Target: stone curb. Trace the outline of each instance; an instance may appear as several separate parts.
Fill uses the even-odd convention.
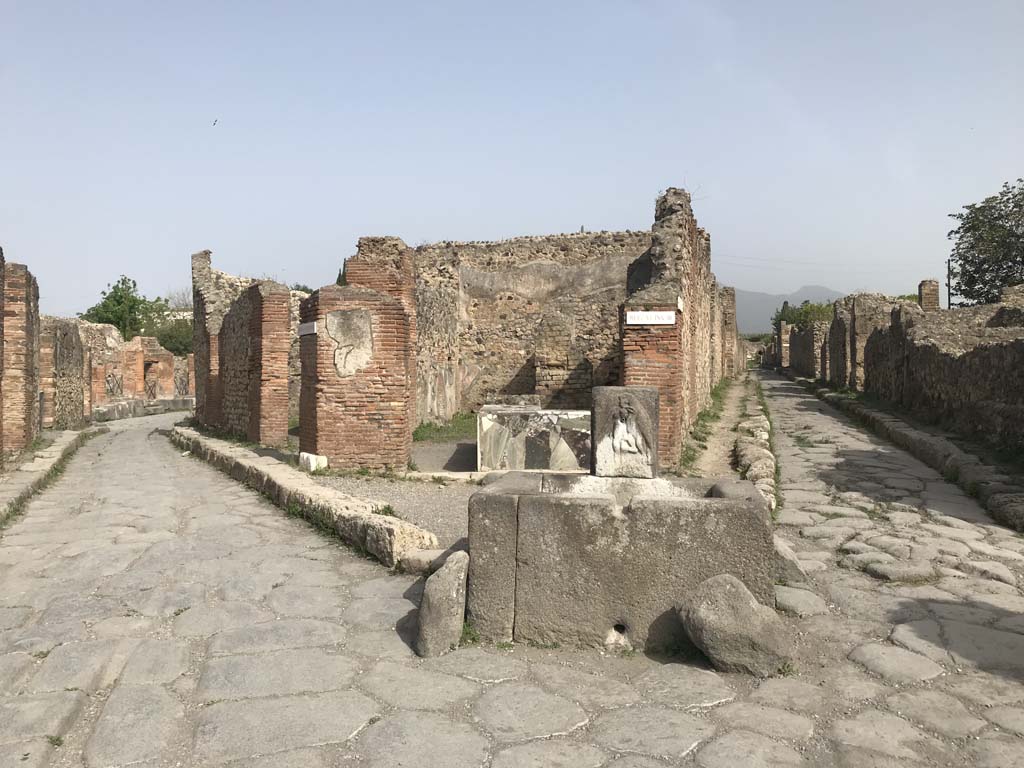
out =
[[[88,440],[94,436],[108,432],[106,427],[78,431],[64,431],[58,432],[52,444],[37,452],[28,460],[15,469],[0,476],[0,530],[15,517],[26,502],[49,484],[55,467],[66,461]]]
[[[771,449],[770,435],[772,427],[771,422],[760,399],[755,397],[756,413],[737,425],[737,437],[735,441],[735,451],[739,470],[742,478],[752,481],[768,505],[771,512],[775,511],[778,501],[776,494],[776,467],[777,461]]]
[[[983,463],[980,458],[961,449],[948,439],[917,429],[898,417],[873,408],[857,400],[842,395],[811,379],[797,376],[787,369],[780,369],[782,375],[809,390],[817,397],[837,409],[851,416],[875,433],[907,451],[926,464],[940,472],[947,481],[955,483],[968,494],[975,497],[995,520],[1020,532],[1024,532],[1024,478],[1010,476],[997,468]]]
[[[393,567],[414,550],[439,548],[434,534],[398,518],[377,512],[388,508],[384,502],[350,496],[320,485],[303,472],[269,456],[263,456],[227,441],[206,436],[191,428],[175,427],[168,432],[172,443],[264,495],[281,508],[300,515],[313,524],[336,533],[345,543],[373,556],[386,566]]]

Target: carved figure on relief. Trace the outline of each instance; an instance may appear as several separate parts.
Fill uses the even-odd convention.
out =
[[[328,311],[326,318],[326,332],[335,345],[334,354],[334,366],[339,376],[352,376],[368,364],[373,354],[373,339],[371,313],[366,309]]]

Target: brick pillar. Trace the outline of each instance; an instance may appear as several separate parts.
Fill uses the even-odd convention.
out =
[[[23,264],[5,264],[3,276],[4,309],[2,395],[3,451],[5,455],[13,455],[25,449],[31,444],[38,432],[39,343],[38,290],[35,279]]]
[[[250,382],[248,439],[264,445],[286,445],[288,438],[289,395],[288,390],[289,369],[288,360],[291,334],[290,295],[286,290],[275,290],[267,284],[257,284],[249,289],[254,305],[250,318],[251,361],[256,371]]]
[[[300,399],[300,451],[328,456],[330,467],[341,469],[366,469],[406,468],[411,454],[412,413],[410,401],[415,401],[413,340],[410,316],[400,299],[373,290],[352,286],[326,286],[301,302],[300,319],[304,325],[316,322],[316,333],[308,332],[300,337],[302,376]]]
[[[659,391],[659,461],[662,467],[675,468],[679,462],[687,419],[684,383],[686,364],[683,346],[683,315],[677,304],[626,304],[622,334],[623,368],[623,385],[628,386],[656,387]],[[672,324],[655,324],[645,321],[656,318],[661,319],[671,318]],[[652,316],[649,312],[658,312],[659,316]]]
[[[918,301],[920,308],[926,312],[940,311],[940,304],[939,281],[932,279],[927,279],[920,282],[918,288]]]

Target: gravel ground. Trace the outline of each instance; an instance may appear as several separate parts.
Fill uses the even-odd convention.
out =
[[[467,534],[467,520],[468,498],[480,488],[475,483],[455,482],[439,483],[416,480],[403,480],[374,477],[346,476],[317,476],[315,481],[350,495],[381,500],[390,505],[398,516],[436,534],[442,547],[448,547]]]

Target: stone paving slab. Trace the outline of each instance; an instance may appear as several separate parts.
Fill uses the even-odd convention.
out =
[[[781,458],[782,486],[810,483],[833,506],[858,482],[866,517],[826,517],[776,529],[797,553],[821,565],[801,583],[818,615],[779,615],[799,633],[791,674],[762,681],[711,671],[696,654],[672,659],[556,648],[470,646],[436,659],[418,659],[411,650],[423,580],[389,572],[215,470],[184,456],[153,429],[169,427],[173,416],[130,419],[84,446],[58,481],[35,497],[0,545],[0,716],[0,766],[13,755],[17,765],[272,768],[439,766],[644,768],[754,766],[1016,765],[1024,740],[1018,735],[1024,703],[1019,618],[1024,600],[1017,586],[969,572],[954,558],[987,561],[993,552],[935,547],[930,540],[965,544],[948,531],[977,532],[969,540],[1012,552],[1004,543],[1024,540],[992,523],[930,515],[922,504],[889,509],[893,478],[913,477],[944,491],[934,471],[845,421],[805,393],[780,392],[764,382]],[[899,563],[916,547],[929,546],[929,561],[946,570],[926,583],[885,581],[838,564],[855,549],[895,552]],[[938,675],[904,682],[847,656],[863,646],[882,648]],[[868,520],[847,540],[802,537],[802,528],[845,519]],[[806,455],[790,436],[809,425],[833,441]],[[1020,578],[1019,561],[995,558]],[[782,510],[805,508],[788,500]]]

